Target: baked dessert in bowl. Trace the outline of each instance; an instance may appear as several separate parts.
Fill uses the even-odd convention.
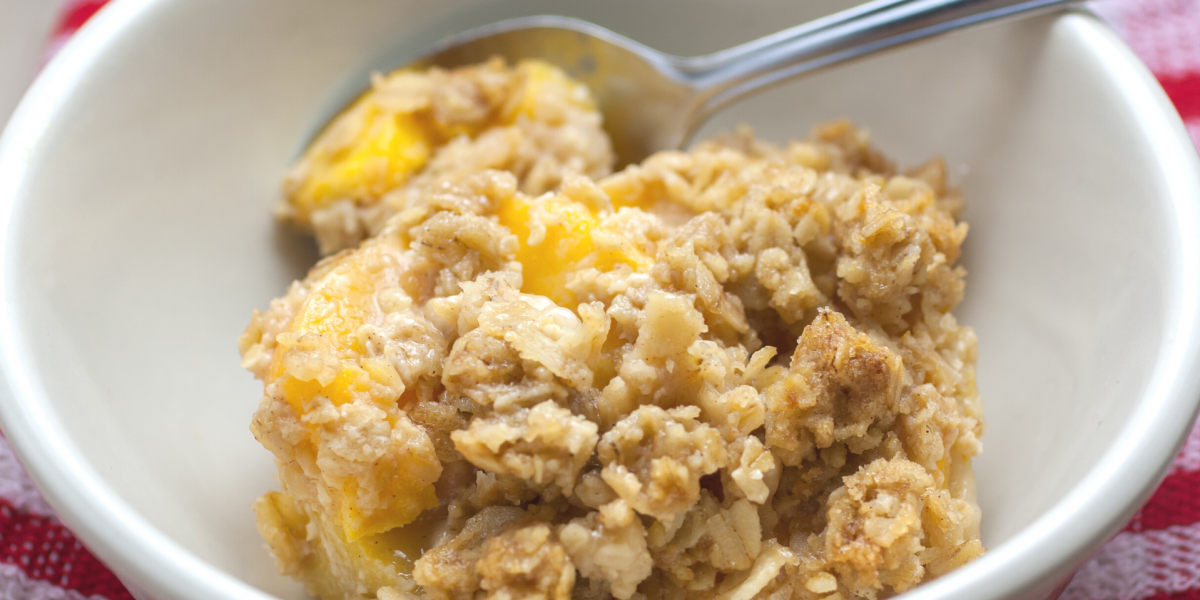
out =
[[[304,598],[302,586],[279,574],[248,510],[277,472],[273,457],[245,431],[263,384],[235,368],[231,342],[244,330],[249,307],[265,307],[318,260],[308,241],[280,228],[270,210],[280,176],[317,125],[355,96],[372,71],[385,72],[444,34],[526,12],[574,11],[560,5],[269,2],[220,7],[164,0],[112,5],[50,65],[7,131],[0,153],[4,306],[0,352],[9,391],[0,409],[6,435],[67,523],[133,586],[156,598]],[[949,182],[968,199],[960,217],[972,225],[960,259],[970,274],[965,298],[954,312],[980,334],[977,381],[987,404],[986,451],[975,460],[984,556],[907,594],[914,598],[1046,596],[1138,505],[1170,458],[1194,410],[1195,308],[1195,158],[1181,127],[1152,80],[1102,24],[1079,13],[966,32],[828,71],[739,106],[703,138],[745,122],[776,145],[807,137],[813,125],[844,115],[870,127],[872,139],[903,165],[919,165],[934,154],[946,157]],[[689,4],[606,3],[574,14],[666,50],[687,55],[730,45],[828,11],[828,6]]]
[[[323,598],[384,595],[437,598],[708,597],[867,597],[900,592],[976,558],[982,551],[971,458],[979,453],[984,417],[975,384],[975,335],[949,312],[962,298],[965,271],[955,264],[968,227],[955,219],[963,200],[945,184],[945,162],[936,159],[901,176],[849,122],[820,125],[810,140],[776,147],[743,134],[655,155],[610,176],[611,147],[587,91],[546,62],[493,60],[482,65],[377,76],[373,88],[327,127],[288,175],[280,215],[315,233],[322,249],[332,252],[366,231],[370,238],[323,261],[252,321],[240,341],[244,363],[266,386],[250,429],[276,457],[282,489],[256,501],[257,524],[283,571]]]

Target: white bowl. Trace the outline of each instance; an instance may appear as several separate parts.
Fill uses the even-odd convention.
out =
[[[0,0],[0,126],[4,123],[34,77],[46,52],[46,44],[61,6],[61,0]]]
[[[443,35],[505,17],[544,12],[578,15],[664,50],[686,54],[716,50],[835,9],[839,2],[684,0],[559,3],[552,0],[267,0],[217,3],[176,0],[118,0],[90,23],[41,76],[11,121],[0,147],[0,359],[7,385],[0,411],[4,431],[63,520],[122,577],[155,599],[303,598],[300,587],[278,575],[254,528],[250,502],[274,484],[272,460],[246,430],[261,387],[239,368],[234,343],[254,307],[263,307],[314,260],[310,243],[279,228],[270,217],[278,176],[319,121],[361,87],[369,70],[392,66]],[[937,153],[947,157],[968,200],[968,298],[958,313],[980,336],[979,380],[989,419],[984,456],[977,462],[985,557],[910,594],[914,600],[1044,598],[1129,517],[1158,481],[1193,420],[1200,386],[1200,166],[1181,123],[1152,77],[1105,25],[1089,14],[1072,12],[967,31],[838,68],[778,89],[729,111],[710,130],[748,121],[771,139],[802,135],[814,122],[843,115],[869,126],[883,149],[909,165]]]

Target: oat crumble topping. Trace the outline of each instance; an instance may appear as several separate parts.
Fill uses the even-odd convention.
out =
[[[279,215],[314,235],[326,257],[264,312],[255,312],[239,343],[244,365],[266,384],[250,429],[276,459],[282,491],[265,493],[254,505],[260,531],[283,572],[326,600],[537,600],[600,599],[840,600],[887,597],[947,572],[982,554],[971,458],[980,452],[984,416],[975,383],[976,337],[951,311],[963,297],[965,271],[955,264],[968,226],[956,218],[963,206],[940,158],[902,173],[870,145],[866,132],[842,121],[818,126],[808,139],[777,147],[757,140],[747,131],[701,143],[687,152],[665,151],[613,174],[613,154],[588,91],[545,62],[492,62],[454,70],[404,71],[374,78],[374,89],[332,124],[287,176]]]

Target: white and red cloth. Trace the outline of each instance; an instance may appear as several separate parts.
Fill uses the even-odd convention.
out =
[[[1200,147],[1200,0],[1095,0],[1090,6],[1108,20],[1156,76],[1182,116],[1194,142]]]
[[[1193,430],[1165,481],[1143,509],[1077,573],[1061,600],[1200,600],[1200,427]],[[6,440],[0,436],[0,600],[134,600],[118,579],[63,526],[15,459]],[[1193,139],[1200,148],[1200,0],[1096,0],[1091,6],[1107,19],[1154,72],[1181,114]],[[108,0],[67,0],[56,30],[48,43],[48,58]]]

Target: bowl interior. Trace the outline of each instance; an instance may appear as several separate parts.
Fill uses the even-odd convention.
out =
[[[87,77],[74,79],[28,158],[8,241],[10,304],[32,376],[45,391],[45,402],[91,468],[144,519],[197,557],[261,590],[286,598],[304,598],[301,588],[278,574],[254,528],[251,501],[275,484],[272,460],[247,431],[262,386],[239,368],[235,342],[253,308],[263,308],[316,259],[310,242],[276,225],[271,216],[279,176],[319,119],[361,87],[371,69],[385,68],[446,34],[502,18],[546,12],[579,16],[669,52],[691,54],[719,49],[835,9],[843,2],[685,0],[582,2],[467,0],[437,2],[265,0],[251,3],[142,2],[115,38],[86,60]],[[1091,17],[1075,15],[1004,23],[953,35],[871,58],[774,89],[726,112],[704,129],[714,133],[744,122],[777,142],[803,135],[816,122],[844,115],[870,128],[878,145],[906,166],[942,154],[966,196],[971,227],[963,261],[970,273],[960,320],[977,328],[980,340],[979,380],[989,418],[983,457],[976,463],[985,545],[998,549],[1056,504],[1091,470],[1141,405],[1169,327],[1167,308],[1175,249],[1165,174],[1122,83],[1094,54]]]

